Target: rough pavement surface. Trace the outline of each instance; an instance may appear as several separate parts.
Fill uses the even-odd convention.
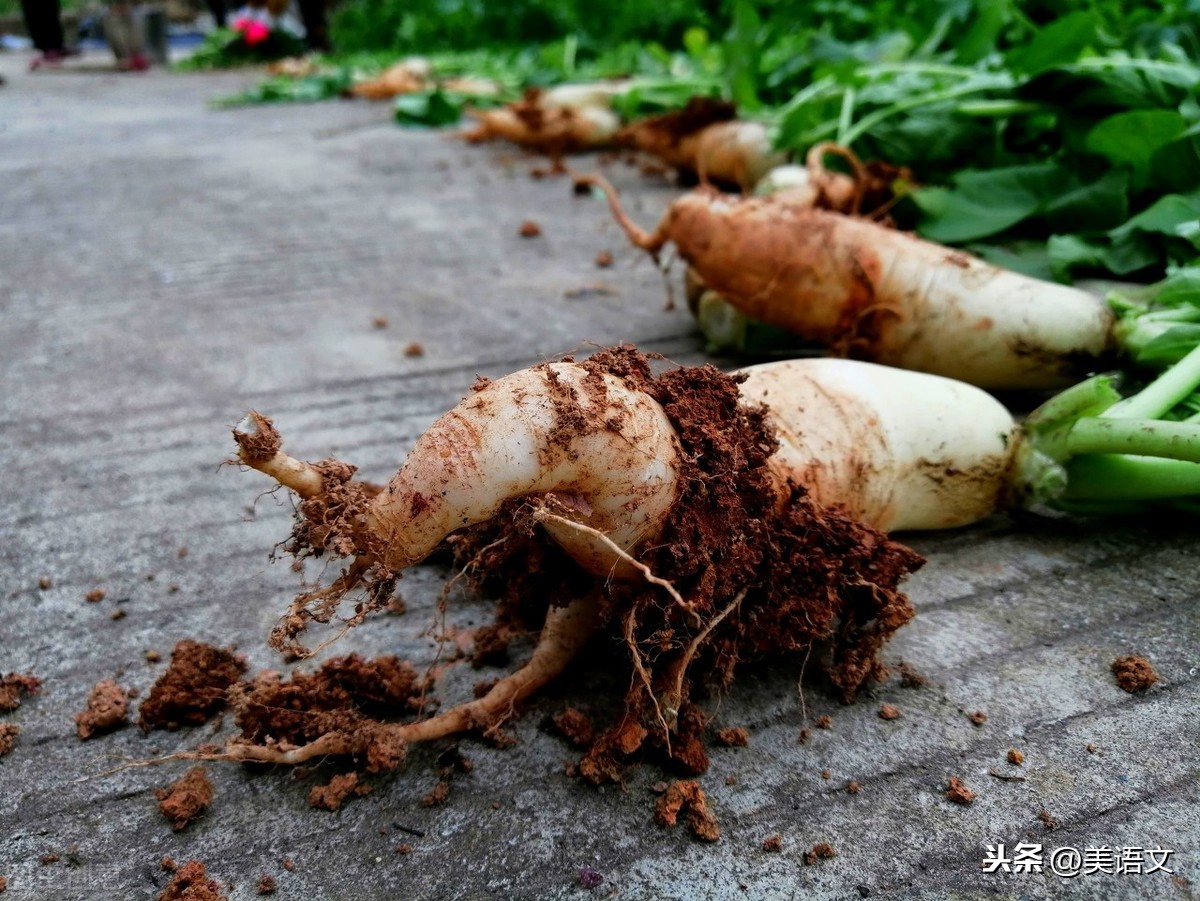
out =
[[[445,805],[420,805],[437,780],[436,749],[416,749],[407,765],[334,813],[309,809],[306,794],[322,775],[209,764],[216,791],[211,810],[178,835],[157,811],[154,793],[188,769],[184,762],[91,778],[126,759],[145,759],[212,740],[212,727],[146,735],[132,727],[81,744],[72,721],[96,681],[112,677],[145,693],[166,664],[145,661],[185,637],[238,647],[255,668],[284,666],[263,641],[302,577],[267,554],[289,530],[290,506],[259,475],[217,465],[231,452],[228,427],[250,407],[272,414],[294,453],[310,459],[336,453],[380,481],[394,470],[419,431],[460,397],[477,374],[495,376],[587,342],[635,341],[689,363],[704,358],[685,311],[665,311],[660,274],[623,244],[600,201],[573,197],[564,179],[532,180],[520,155],[392,126],[387,107],[348,102],[215,111],[205,101],[250,83],[250,73],[116,75],[87,60],[84,70],[26,74],[26,54],[0,58],[0,425],[3,480],[0,521],[0,671],[37,674],[45,688],[2,721],[22,728],[13,752],[0,761],[0,870],[10,899],[152,899],[168,880],[159,858],[201,859],[237,900],[252,898],[261,874],[275,877],[280,899],[483,898],[761,899],[882,897],[1191,898],[1200,884],[1198,770],[1200,631],[1195,528],[1179,522],[1116,523],[1001,517],[955,534],[911,537],[931,562],[909,585],[919,615],[889,647],[929,680],[911,689],[895,677],[847,708],[811,681],[797,691],[800,663],[747,670],[730,695],[712,702],[716,727],[746,726],[749,746],[717,749],[702,783],[724,832],[715,846],[654,825],[651,786],[665,776],[653,766],[634,771],[625,790],[597,789],[563,775],[572,750],[539,726],[568,705],[599,713],[624,686],[579,666],[511,726],[518,743],[504,750],[464,740],[474,772],[456,777]],[[402,584],[408,615],[380,617],[349,634],[328,652],[396,653],[426,664],[437,650],[427,635],[446,570],[419,566]],[[983,873],[988,845],[1025,841],[1054,848],[1173,849],[1168,872],[1111,875],[1113,856],[1097,852],[1098,873]],[[1121,692],[1108,668],[1116,656],[1147,654],[1162,680],[1143,695]],[[610,170],[650,225],[673,192],[620,167]],[[487,622],[488,602],[456,598],[450,617],[459,624]],[[439,696],[467,695],[477,672],[451,674]],[[978,794],[968,807],[944,797],[951,775]],[[837,856],[804,866],[803,853],[824,841]],[[584,299],[564,295],[599,282],[609,288]],[[539,239],[517,235],[526,218],[542,225]],[[617,263],[601,271],[592,260],[606,248]],[[1025,753],[1022,767],[1006,762],[1010,747]]]

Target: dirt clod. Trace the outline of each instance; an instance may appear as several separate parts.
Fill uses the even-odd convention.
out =
[[[568,708],[552,718],[552,722],[557,731],[573,745],[581,748],[590,747],[595,741],[596,733],[593,723],[587,715],[575,708]]]
[[[746,728],[742,727],[729,727],[716,732],[714,736],[716,743],[724,747],[747,747],[749,743],[749,734]]]
[[[901,716],[901,712],[899,708],[889,703],[884,703],[880,708],[878,712],[879,717],[885,720],[895,720]]]
[[[293,858],[289,857],[282,858],[281,865],[285,871],[292,872],[297,868]]]
[[[97,603],[104,600],[106,593],[104,589],[97,588],[89,591],[85,594],[85,600],[90,603]]]
[[[56,853],[47,853],[40,856],[39,860],[42,865],[48,865],[59,862],[61,860],[61,856]]]
[[[424,346],[419,342],[411,342],[404,347],[404,355],[411,358],[424,356],[425,352]]]
[[[968,715],[968,719],[976,726],[983,726],[987,720],[987,714],[983,711],[976,711]]]
[[[1025,760],[1025,756],[1023,752],[1015,748],[1010,748],[1007,753],[1007,760],[1010,764],[1017,765],[1023,764]]]
[[[20,727],[12,724],[0,724],[0,758],[11,752],[15,745],[16,739],[20,732]]]
[[[204,813],[211,804],[213,796],[213,787],[203,766],[197,766],[190,769],[178,780],[166,789],[157,789],[155,795],[159,801],[159,810],[169,820],[174,831],[180,831]]]
[[[862,789],[862,784],[857,780],[850,780],[847,785],[846,789],[849,794],[856,795],[860,793]]]
[[[39,578],[38,583],[38,588],[43,591],[52,588],[53,584],[52,578],[45,576]]]
[[[775,834],[766,838],[762,843],[762,850],[769,853],[781,853],[783,845],[782,836],[778,834]]]
[[[928,679],[912,665],[905,661],[901,661],[898,666],[900,677],[900,685],[904,688],[918,688],[927,684]]]
[[[520,237],[530,238],[539,236],[542,232],[541,227],[535,222],[531,220],[527,220],[521,223],[519,230]]]
[[[126,722],[128,713],[128,691],[113,680],[107,679],[99,682],[92,688],[84,710],[74,715],[74,719],[79,737],[85,740],[93,736],[112,731]]]
[[[605,268],[610,267],[613,263],[613,256],[611,252],[607,250],[602,250],[595,256],[595,265],[599,268]]]
[[[244,660],[231,651],[186,639],[176,643],[167,669],[155,683],[139,710],[139,724],[146,730],[158,728],[175,729],[182,725],[200,725],[225,704],[228,689],[235,684],[247,668]]]
[[[256,894],[261,895],[272,895],[277,889],[277,882],[275,878],[268,874],[262,874],[259,879],[256,886]]]
[[[681,813],[686,815],[689,829],[696,838],[711,842],[718,840],[720,836],[720,827],[715,817],[708,807],[706,796],[698,782],[691,780],[679,780],[671,783],[657,801],[655,808],[655,820],[659,825],[671,827],[675,826]]]
[[[366,795],[372,791],[371,786],[360,784],[360,778],[358,773],[353,772],[333,776],[327,784],[313,787],[309,792],[308,801],[311,808],[335,811],[350,797]]]
[[[174,858],[168,855],[161,858],[160,863],[160,867],[165,871],[170,872],[174,872],[178,869],[178,865]]]
[[[41,686],[41,681],[38,677],[13,672],[3,676],[0,680],[0,712],[12,712],[21,706],[22,697],[37,693]]]
[[[1057,828],[1059,824],[1057,819],[1046,809],[1041,809],[1038,814],[1038,817],[1041,821],[1046,831],[1051,831]]]
[[[1120,657],[1114,660],[1111,666],[1112,671],[1120,688],[1129,693],[1134,693],[1146,690],[1159,680],[1159,676],[1148,659],[1141,655],[1130,655]]]
[[[379,316],[372,319],[372,324],[375,329],[382,330],[387,328],[389,324],[389,320],[385,317]]]
[[[178,868],[170,882],[159,896],[157,901],[228,901],[228,897],[222,892],[220,884],[208,877],[203,863],[192,859]]]
[[[955,803],[963,805],[970,805],[978,795],[967,787],[961,778],[957,776],[951,776],[948,781],[948,786],[945,792],[946,798]]]
[[[803,854],[803,860],[804,864],[809,866],[814,865],[821,860],[834,858],[837,853],[835,848],[831,844],[822,842],[815,845]]]
[[[822,715],[815,720],[814,724],[818,729],[828,730],[832,728],[832,718],[828,715]]]

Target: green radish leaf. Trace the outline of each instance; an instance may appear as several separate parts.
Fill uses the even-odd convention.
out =
[[[1019,73],[1034,75],[1047,70],[1074,62],[1083,50],[1096,43],[1098,19],[1092,11],[1080,11],[1063,16],[1040,30],[1030,42],[1009,52],[1005,59],[1008,68]]]
[[[1097,180],[1073,187],[1065,187],[1062,192],[1048,200],[1042,213],[1050,230],[1055,233],[1089,232],[1118,226],[1129,217],[1128,191],[1129,187],[1129,175],[1125,170],[1111,169]]]
[[[991,170],[962,172],[955,179],[955,189],[920,189],[911,196],[926,215],[919,228],[922,235],[932,240],[949,243],[972,241],[999,233],[1036,214],[1055,194],[1065,176],[1055,164],[1034,165]]]
[[[1161,283],[1161,287],[1153,297],[1153,301],[1156,306],[1169,307],[1188,305],[1200,307],[1200,267],[1193,266],[1177,270]]]
[[[1160,367],[1177,362],[1200,345],[1200,323],[1183,323],[1172,328],[1148,342],[1135,356],[1135,361],[1140,365]]]
[[[394,116],[397,122],[401,125],[438,127],[457,123],[461,118],[464,105],[464,101],[462,97],[438,90],[400,95],[395,99]]]
[[[1187,120],[1175,110],[1135,110],[1116,114],[1102,121],[1090,130],[1085,140],[1086,149],[1105,157],[1115,165],[1127,165],[1132,168],[1137,184],[1144,185],[1149,179],[1151,162],[1156,152],[1170,144],[1182,135],[1188,127]]]

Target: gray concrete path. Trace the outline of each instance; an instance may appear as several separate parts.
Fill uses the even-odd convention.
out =
[[[250,73],[116,75],[97,57],[67,71],[25,74],[25,54],[0,56],[0,350],[0,670],[36,673],[45,690],[3,721],[22,727],[15,751],[0,760],[0,870],[12,899],[152,899],[167,881],[159,858],[199,859],[241,899],[253,898],[260,873],[275,876],[285,899],[479,898],[765,899],[882,897],[1193,898],[1200,880],[1198,785],[1200,627],[1195,529],[1174,521],[1113,524],[1000,518],[955,534],[911,538],[931,562],[910,584],[919,614],[888,650],[931,680],[915,690],[893,679],[846,708],[813,685],[797,694],[798,664],[751,669],[715,707],[716,724],[749,727],[749,748],[716,750],[704,784],[725,832],[716,846],[653,825],[651,787],[664,773],[649,765],[633,772],[626,790],[595,789],[562,774],[573,752],[539,724],[568,704],[599,711],[622,686],[582,668],[545,695],[512,727],[519,744],[505,750],[462,742],[475,767],[440,808],[419,803],[437,779],[433,751],[425,750],[335,814],[308,809],[307,783],[284,771],[211,766],[217,794],[209,814],[179,834],[157,813],[153,790],[182,774],[183,764],[77,781],[121,762],[194,746],[210,738],[210,729],[144,735],[134,727],[82,744],[71,721],[95,681],[114,676],[145,693],[164,666],[144,659],[186,637],[238,646],[255,668],[282,666],[263,640],[301,578],[266,555],[288,531],[291,508],[256,475],[217,465],[230,453],[228,427],[249,407],[272,414],[295,453],[313,459],[335,452],[380,481],[392,473],[417,434],[482,374],[495,376],[588,342],[634,341],[688,363],[705,359],[685,311],[664,311],[662,277],[621,242],[601,202],[573,197],[564,179],[531,180],[531,162],[505,150],[464,147],[440,134],[395,128],[386,107],[349,102],[214,111],[206,101],[252,82]],[[1113,857],[1095,852],[1101,871],[1066,879],[1045,873],[982,873],[989,843],[1083,849],[1173,849],[1168,873],[1104,874]],[[372,620],[329,652],[396,653],[426,663],[435,651],[426,634],[446,571],[422,566],[402,583],[409,614]],[[1108,669],[1113,657],[1147,653],[1163,682],[1140,697],[1119,691]],[[649,225],[674,194],[625,168],[610,170]],[[487,601],[456,601],[454,622],[487,622]],[[942,796],[952,774],[979,794],[968,808]],[[802,852],[825,840],[837,857],[805,867]],[[453,673],[440,694],[466,693],[478,673]],[[584,866],[604,877],[597,889],[579,885]],[[523,219],[541,224],[541,238],[518,237]],[[610,270],[592,265],[604,248],[617,257]],[[1005,762],[1011,746],[1027,755],[1022,768]],[[896,721],[878,717],[883,702],[901,708]],[[777,833],[782,853],[761,849]]]

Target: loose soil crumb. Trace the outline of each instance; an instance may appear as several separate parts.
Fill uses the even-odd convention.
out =
[[[413,852],[413,846],[409,843],[400,843],[395,849],[395,853],[406,855]]]
[[[172,856],[164,856],[160,861],[160,867],[165,871],[170,872],[174,872],[178,869],[178,865]]]
[[[380,316],[374,318],[372,321],[373,327],[380,330],[386,329],[389,324],[389,320],[385,317]]]
[[[0,876],[0,893],[5,892],[8,886],[7,878],[3,876]]]
[[[724,747],[744,747],[748,746],[749,740],[749,734],[747,729],[743,727],[729,727],[716,732],[714,737],[717,743]]]
[[[927,678],[908,662],[900,661],[898,668],[900,675],[900,685],[904,688],[918,688],[927,684]]]
[[[1056,818],[1046,809],[1041,809],[1038,814],[1038,817],[1043,824],[1046,831],[1051,831],[1057,828],[1059,824]]]
[[[90,603],[97,603],[105,599],[106,593],[104,589],[97,588],[91,590],[85,594],[85,600]]]
[[[1159,676],[1148,659],[1141,655],[1121,656],[1113,661],[1111,668],[1119,687],[1127,692],[1132,693],[1143,691],[1159,681]]]
[[[862,784],[857,780],[851,780],[847,785],[846,789],[849,794],[856,795],[860,793],[862,789]]]
[[[782,835],[776,834],[765,838],[761,846],[763,851],[771,853],[781,853],[783,845]]]
[[[541,228],[537,223],[531,220],[526,220],[520,225],[519,233],[521,237],[530,238],[539,236],[541,233]]]
[[[48,865],[59,862],[61,859],[60,855],[53,853],[42,854],[39,860],[42,865]]]
[[[807,744],[811,737],[810,729],[804,728],[799,731],[797,740],[800,745]]]
[[[983,726],[987,720],[987,714],[982,711],[976,711],[968,715],[968,719],[976,726]]]
[[[114,621],[118,621],[124,619],[127,615],[127,611],[123,609],[118,609],[113,611],[110,615],[110,619]]]
[[[277,882],[275,878],[268,874],[262,874],[259,879],[256,888],[257,895],[269,895],[274,893],[277,889]]]
[[[0,678],[0,712],[10,712],[20,708],[22,697],[32,695],[38,692],[41,686],[41,681],[38,677],[13,672]]]
[[[160,895],[157,901],[228,901],[228,897],[222,893],[220,884],[207,877],[204,864],[200,861],[192,860],[179,867],[171,881]]]
[[[12,724],[0,724],[0,758],[11,752],[15,745],[16,739],[20,732],[20,727]]]
[[[598,252],[595,258],[595,265],[599,268],[606,268],[611,266],[613,262],[613,256],[609,250],[603,250]]]
[[[603,875],[598,871],[590,867],[584,866],[579,869],[579,883],[581,887],[589,889],[594,889],[600,886],[604,880]]]
[[[836,856],[837,853],[834,847],[828,843],[822,842],[815,845],[803,854],[803,861],[805,865],[814,865],[823,859],[830,859]]]
[[[315,786],[309,791],[308,802],[312,808],[336,811],[350,796],[364,796],[372,791],[371,786],[360,784],[360,778],[357,772],[334,775],[328,784],[321,786]]]
[[[180,831],[203,814],[211,804],[213,796],[213,787],[203,766],[197,766],[190,769],[178,780],[166,789],[156,789],[155,794],[159,801],[159,811],[170,821],[173,831]]]
[[[404,355],[407,357],[422,357],[425,353],[424,346],[419,342],[410,342],[404,349]]]
[[[831,778],[832,774],[831,770],[827,769],[820,770],[820,776],[823,780],[827,780]]]
[[[574,746],[583,748],[589,747],[594,743],[596,735],[595,729],[591,720],[587,715],[575,708],[568,708],[555,716],[552,721],[556,730]]]
[[[426,807],[440,806],[448,799],[451,786],[449,782],[445,780],[439,780],[433,789],[422,798],[421,804]]]
[[[832,728],[832,718],[828,715],[822,715],[815,720],[814,724],[818,729],[828,730]]]
[[[53,582],[50,577],[42,576],[38,581],[38,588],[43,591],[52,588]]]
[[[884,703],[877,714],[884,720],[894,720],[900,717],[901,713],[900,708],[888,703]]]
[[[1007,754],[1007,760],[1010,764],[1017,765],[1023,764],[1025,760],[1025,756],[1023,752],[1015,748],[1010,748]]]
[[[672,827],[677,824],[678,816],[683,812],[688,818],[688,827],[696,838],[711,842],[718,840],[720,836],[720,827],[715,817],[708,808],[705,794],[696,780],[679,780],[671,783],[655,804],[655,820],[658,825]]]
[[[292,872],[297,868],[293,858],[289,857],[284,857],[281,862],[281,865],[285,871]]]
[[[73,715],[79,737],[85,740],[93,736],[111,731],[126,723],[128,712],[128,691],[113,680],[107,679],[99,682],[93,687],[87,701],[85,710]]]
[[[162,657],[158,651],[152,650],[147,650],[144,654],[144,658],[148,664],[156,663],[161,661]]]
[[[167,669],[155,683],[139,711],[139,724],[146,730],[161,728],[172,730],[184,725],[200,725],[225,704],[228,689],[235,684],[247,668],[245,661],[231,651],[186,639],[176,643]]]
[[[948,787],[945,793],[946,798],[955,803],[963,805],[968,805],[972,803],[978,795],[976,793],[968,789],[960,777],[953,776],[948,779]]]
[[[736,774],[727,774],[724,781],[725,785],[730,786],[737,784],[738,778]]]

